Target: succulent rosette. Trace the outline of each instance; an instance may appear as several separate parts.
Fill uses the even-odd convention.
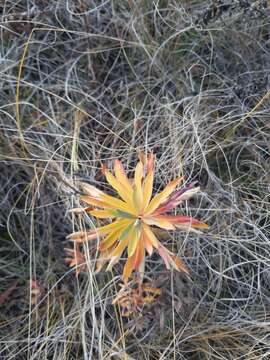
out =
[[[145,260],[146,252],[150,257],[155,249],[159,253],[168,269],[172,268],[188,273],[187,268],[181,259],[165,247],[158,238],[155,229],[161,229],[172,231],[179,229],[191,230],[208,228],[206,224],[192,217],[183,215],[174,215],[170,212],[177,206],[198,192],[200,188],[193,183],[176,190],[177,186],[183,181],[183,177],[179,177],[170,182],[161,192],[153,196],[153,187],[155,163],[154,153],[147,156],[140,154],[132,180],[128,178],[122,164],[119,160],[114,160],[114,176],[104,165],[102,169],[107,181],[116,192],[118,197],[111,196],[93,186],[86,183],[80,183],[82,190],[84,194],[80,196],[80,200],[87,204],[87,207],[73,209],[74,213],[84,211],[96,218],[110,220],[109,224],[89,230],[76,232],[67,237],[77,243],[99,239],[98,248],[100,254],[98,260],[99,270],[105,262],[109,262],[107,269],[111,269],[113,265],[117,263],[127,248],[127,258],[123,272],[123,279],[127,281],[133,270],[139,271]]]

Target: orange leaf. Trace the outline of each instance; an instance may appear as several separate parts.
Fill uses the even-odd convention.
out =
[[[130,276],[134,268],[134,254],[132,257],[128,257],[128,258],[124,267],[123,274],[123,279],[126,283],[128,280],[128,279]]]
[[[184,263],[177,255],[171,254],[171,258],[174,263],[176,266],[176,267],[179,271],[183,271],[184,272],[187,274],[189,274],[189,272],[185,264]]]
[[[145,254],[144,245],[142,239],[142,237],[140,237],[136,250],[134,262],[134,268],[137,270],[139,270],[140,265],[142,262],[144,258]]]
[[[147,163],[147,172],[153,171],[154,173],[155,161],[155,155],[152,153],[151,153],[148,158]]]
[[[78,243],[80,243],[96,239],[99,235],[98,228],[97,229],[93,229],[86,231],[80,231],[69,234],[66,238],[69,240],[74,241]]]

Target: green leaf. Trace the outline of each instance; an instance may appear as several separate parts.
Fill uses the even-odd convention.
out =
[[[114,211],[116,216],[118,217],[131,219],[135,219],[135,216],[127,212],[126,212],[118,209]]]

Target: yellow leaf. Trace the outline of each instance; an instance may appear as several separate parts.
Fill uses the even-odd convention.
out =
[[[132,187],[130,183],[128,178],[127,177],[122,164],[119,160],[115,160],[114,163],[114,169],[116,178],[126,189],[128,191],[131,193],[132,193]]]
[[[119,262],[120,258],[120,256],[116,256],[112,257],[111,255],[109,263],[106,268],[106,271],[111,271],[113,266],[117,263]]]
[[[142,203],[142,197],[138,192],[138,190],[135,184],[134,183],[133,198],[133,203],[136,210],[136,215],[138,215],[139,214],[142,207],[141,205]]]
[[[156,300],[155,296],[149,295],[143,298],[144,302],[150,304],[156,301]]]
[[[133,226],[130,231],[128,235],[128,257],[131,257],[134,253],[138,244],[138,241],[140,236],[141,230],[141,226],[137,225],[133,225]]]
[[[132,227],[133,223],[131,223],[125,228],[123,232],[119,238],[119,242],[115,249],[113,250],[112,255],[113,256],[120,257],[126,246],[128,245],[129,237],[128,235],[130,230]]]
[[[122,218],[124,218],[133,219],[135,222],[136,216],[121,210],[117,209],[118,210],[114,210],[115,213],[117,217]]]
[[[161,203],[165,201],[169,195],[173,192],[177,185],[182,181],[183,177],[181,177],[172,181],[166,186],[164,190],[154,197],[150,202],[150,203],[146,209],[145,214],[147,215],[153,213]]]
[[[150,171],[147,175],[144,183],[143,196],[143,209],[145,210],[149,204],[149,203],[151,199],[153,189],[153,185],[154,175],[153,171]]]
[[[143,286],[143,291],[148,292],[154,294],[154,296],[156,296],[161,295],[162,291],[160,288],[156,288],[152,287],[145,285],[147,286]]]
[[[125,237],[125,238],[121,240],[113,251],[112,256],[119,257],[121,256],[124,250],[128,243],[128,237]]]
[[[136,207],[138,213],[141,211],[143,203],[142,181],[143,175],[143,165],[140,161],[135,168],[134,185],[134,190],[133,199],[135,203],[135,207]]]
[[[111,232],[101,243],[100,246],[100,251],[102,251],[106,250],[112,246],[117,240],[119,236],[123,230],[124,225],[123,224],[121,228]]]
[[[106,234],[110,232],[121,228],[125,226],[129,226],[128,225],[133,222],[129,219],[120,219],[122,220],[117,220],[112,223],[109,224],[104,226],[97,229],[100,234]]]
[[[114,211],[112,210],[92,210],[87,212],[89,213],[89,214],[97,218],[105,218],[116,217],[116,215]]]
[[[144,223],[143,226],[144,237],[145,236],[146,236],[148,240],[149,240],[153,247],[158,248],[159,244],[159,243],[156,237],[149,226],[148,225]]]
[[[124,187],[107,169],[104,169],[104,173],[107,181],[117,192],[124,201],[128,203],[129,206],[135,210],[132,203],[132,192],[131,192]]]
[[[121,200],[109,195],[105,194],[104,193],[101,197],[102,200],[106,203],[112,207],[116,208],[129,213],[132,214],[134,214],[134,210],[132,209],[131,208],[128,204]]]

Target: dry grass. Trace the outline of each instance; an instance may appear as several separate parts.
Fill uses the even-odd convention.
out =
[[[225,359],[270,359],[270,288],[269,193],[270,165],[269,77],[270,73],[269,22],[269,4],[265,1],[220,1],[216,6],[206,1],[92,1],[6,0],[1,3],[0,162],[0,253],[1,293],[10,288],[10,292],[0,298],[0,359],[188,359],[192,360]],[[163,240],[183,257],[191,272],[191,278],[166,271],[158,257],[149,258],[146,271],[164,291],[158,303],[144,310],[139,318],[125,320],[119,316],[119,308],[110,304],[117,291],[120,272],[93,274],[93,258],[87,259],[87,271],[78,277],[64,263],[64,247],[72,246],[64,239],[71,231],[92,221],[89,217],[81,223],[66,211],[77,203],[75,191],[76,179],[82,179],[100,187],[106,186],[99,169],[101,160],[110,166],[113,159],[120,158],[131,170],[138,150],[153,150],[157,155],[157,176],[155,186],[156,191],[176,175],[184,174],[187,181],[197,179],[204,191],[180,210],[208,223],[211,227],[201,236],[179,232]],[[43,291],[35,304],[31,300],[29,279],[37,279]]]

